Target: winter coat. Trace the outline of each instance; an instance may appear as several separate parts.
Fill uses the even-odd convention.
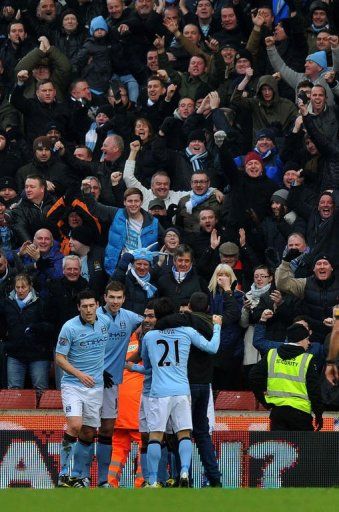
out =
[[[270,75],[260,76],[257,84],[256,95],[254,98],[242,98],[242,92],[235,88],[231,101],[234,105],[251,111],[253,122],[253,143],[256,143],[255,136],[256,132],[264,128],[268,128],[273,123],[280,123],[283,131],[286,131],[289,126],[296,116],[297,114],[297,108],[293,102],[285,98],[281,98],[278,91],[277,81]],[[262,97],[261,88],[265,85],[269,86],[274,91],[274,96],[271,102],[265,102]]]
[[[73,60],[74,67],[77,69],[77,72],[83,80],[86,80],[91,88],[102,93],[106,92],[108,88],[110,79],[113,73],[111,53],[112,49],[107,37],[99,38],[89,37],[85,42]]]
[[[29,163],[18,169],[16,176],[18,191],[20,192],[24,189],[26,178],[30,175],[41,175],[44,179],[52,182],[55,186],[55,195],[60,196],[65,193],[68,188],[75,184],[75,179],[71,176],[69,168],[56,156],[52,154],[49,160],[45,162],[41,162],[35,158]]]
[[[213,314],[222,315],[223,319],[220,337],[220,346],[216,358],[217,360],[219,352],[228,353],[230,358],[242,358],[243,356],[244,343],[242,329],[239,324],[243,302],[243,293],[236,290],[231,294],[225,292],[218,289],[215,294],[210,293],[210,313]]]
[[[125,286],[125,297],[124,308],[125,308],[141,315],[143,315],[146,307],[150,299],[147,297],[147,293],[139,284],[136,279],[129,270],[126,274],[126,271],[122,269],[118,266],[111,277],[112,280],[122,282]],[[159,296],[156,291],[152,298],[153,300]],[[151,277],[151,284],[155,285],[154,283]]]
[[[187,274],[184,280],[178,283],[174,277],[172,269],[167,273],[164,273],[159,276],[156,284],[158,291],[160,297],[169,297],[173,301],[178,311],[182,304],[187,304],[192,294],[193,293],[199,291],[207,291],[202,286],[201,282],[193,267]]]
[[[5,344],[5,349],[8,356],[25,361],[31,361],[48,360],[52,359],[53,335],[53,326],[45,320],[44,306],[40,298],[38,298],[33,288],[32,291],[32,299],[27,303],[23,309],[20,309],[15,299],[15,291],[13,290],[10,295],[3,303],[1,316],[7,327],[7,334]]]
[[[20,246],[24,241],[33,240],[35,234],[38,229],[44,228],[48,228],[48,223],[46,219],[47,213],[53,204],[55,200],[53,196],[46,191],[43,201],[39,207],[25,197],[20,200],[16,207],[10,210],[10,215],[17,246]]]
[[[25,98],[24,93],[25,87],[18,85],[16,85],[13,90],[10,100],[11,104],[16,108],[24,115],[25,133],[28,140],[31,144],[37,137],[46,133],[46,126],[53,121],[60,129],[61,133],[67,134],[67,131],[70,119],[70,113],[65,103],[55,101],[50,104],[40,102],[37,97],[33,98]]]

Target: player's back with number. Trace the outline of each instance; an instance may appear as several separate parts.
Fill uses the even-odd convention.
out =
[[[189,327],[177,327],[171,329],[161,330],[154,330],[147,333],[143,339],[142,358],[146,367],[151,364],[152,370],[152,383],[150,397],[178,396],[191,394],[187,375],[187,365],[191,342],[203,350],[213,353],[217,350],[219,343],[219,339],[212,340],[209,342],[196,331]]]

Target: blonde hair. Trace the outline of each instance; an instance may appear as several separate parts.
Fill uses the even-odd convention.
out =
[[[223,272],[227,274],[231,281],[231,286],[237,279],[233,270],[229,265],[221,263],[222,264],[217,265],[211,278],[208,287],[209,290],[214,296],[216,292],[218,287],[217,280],[218,273]]]

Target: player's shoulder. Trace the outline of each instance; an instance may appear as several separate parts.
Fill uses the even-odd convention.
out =
[[[120,314],[128,319],[130,319],[136,321],[142,321],[144,317],[130,310],[124,308],[120,308]]]
[[[70,319],[65,322],[62,328],[62,330],[71,330],[81,326],[82,325],[79,315],[76,316]]]

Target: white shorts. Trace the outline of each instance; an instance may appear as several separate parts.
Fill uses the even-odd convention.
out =
[[[141,397],[140,407],[139,412],[139,432],[144,433],[148,433],[149,431],[147,417],[149,413],[149,403],[148,405],[149,396],[146,396],[142,394]]]
[[[116,419],[118,412],[118,385],[114,385],[110,388],[104,388],[103,393],[103,398],[101,414],[101,419]]]
[[[66,385],[61,387],[61,394],[64,412],[66,417],[82,417],[82,423],[84,425],[96,428],[100,426],[100,411],[102,406],[103,394],[103,388],[86,388],[86,389],[75,386],[70,386]]]
[[[150,432],[165,432],[169,417],[171,420],[173,431],[176,433],[182,430],[192,430],[191,398],[190,395],[182,395],[178,396],[161,397],[159,398],[149,397],[149,406],[148,423]]]

